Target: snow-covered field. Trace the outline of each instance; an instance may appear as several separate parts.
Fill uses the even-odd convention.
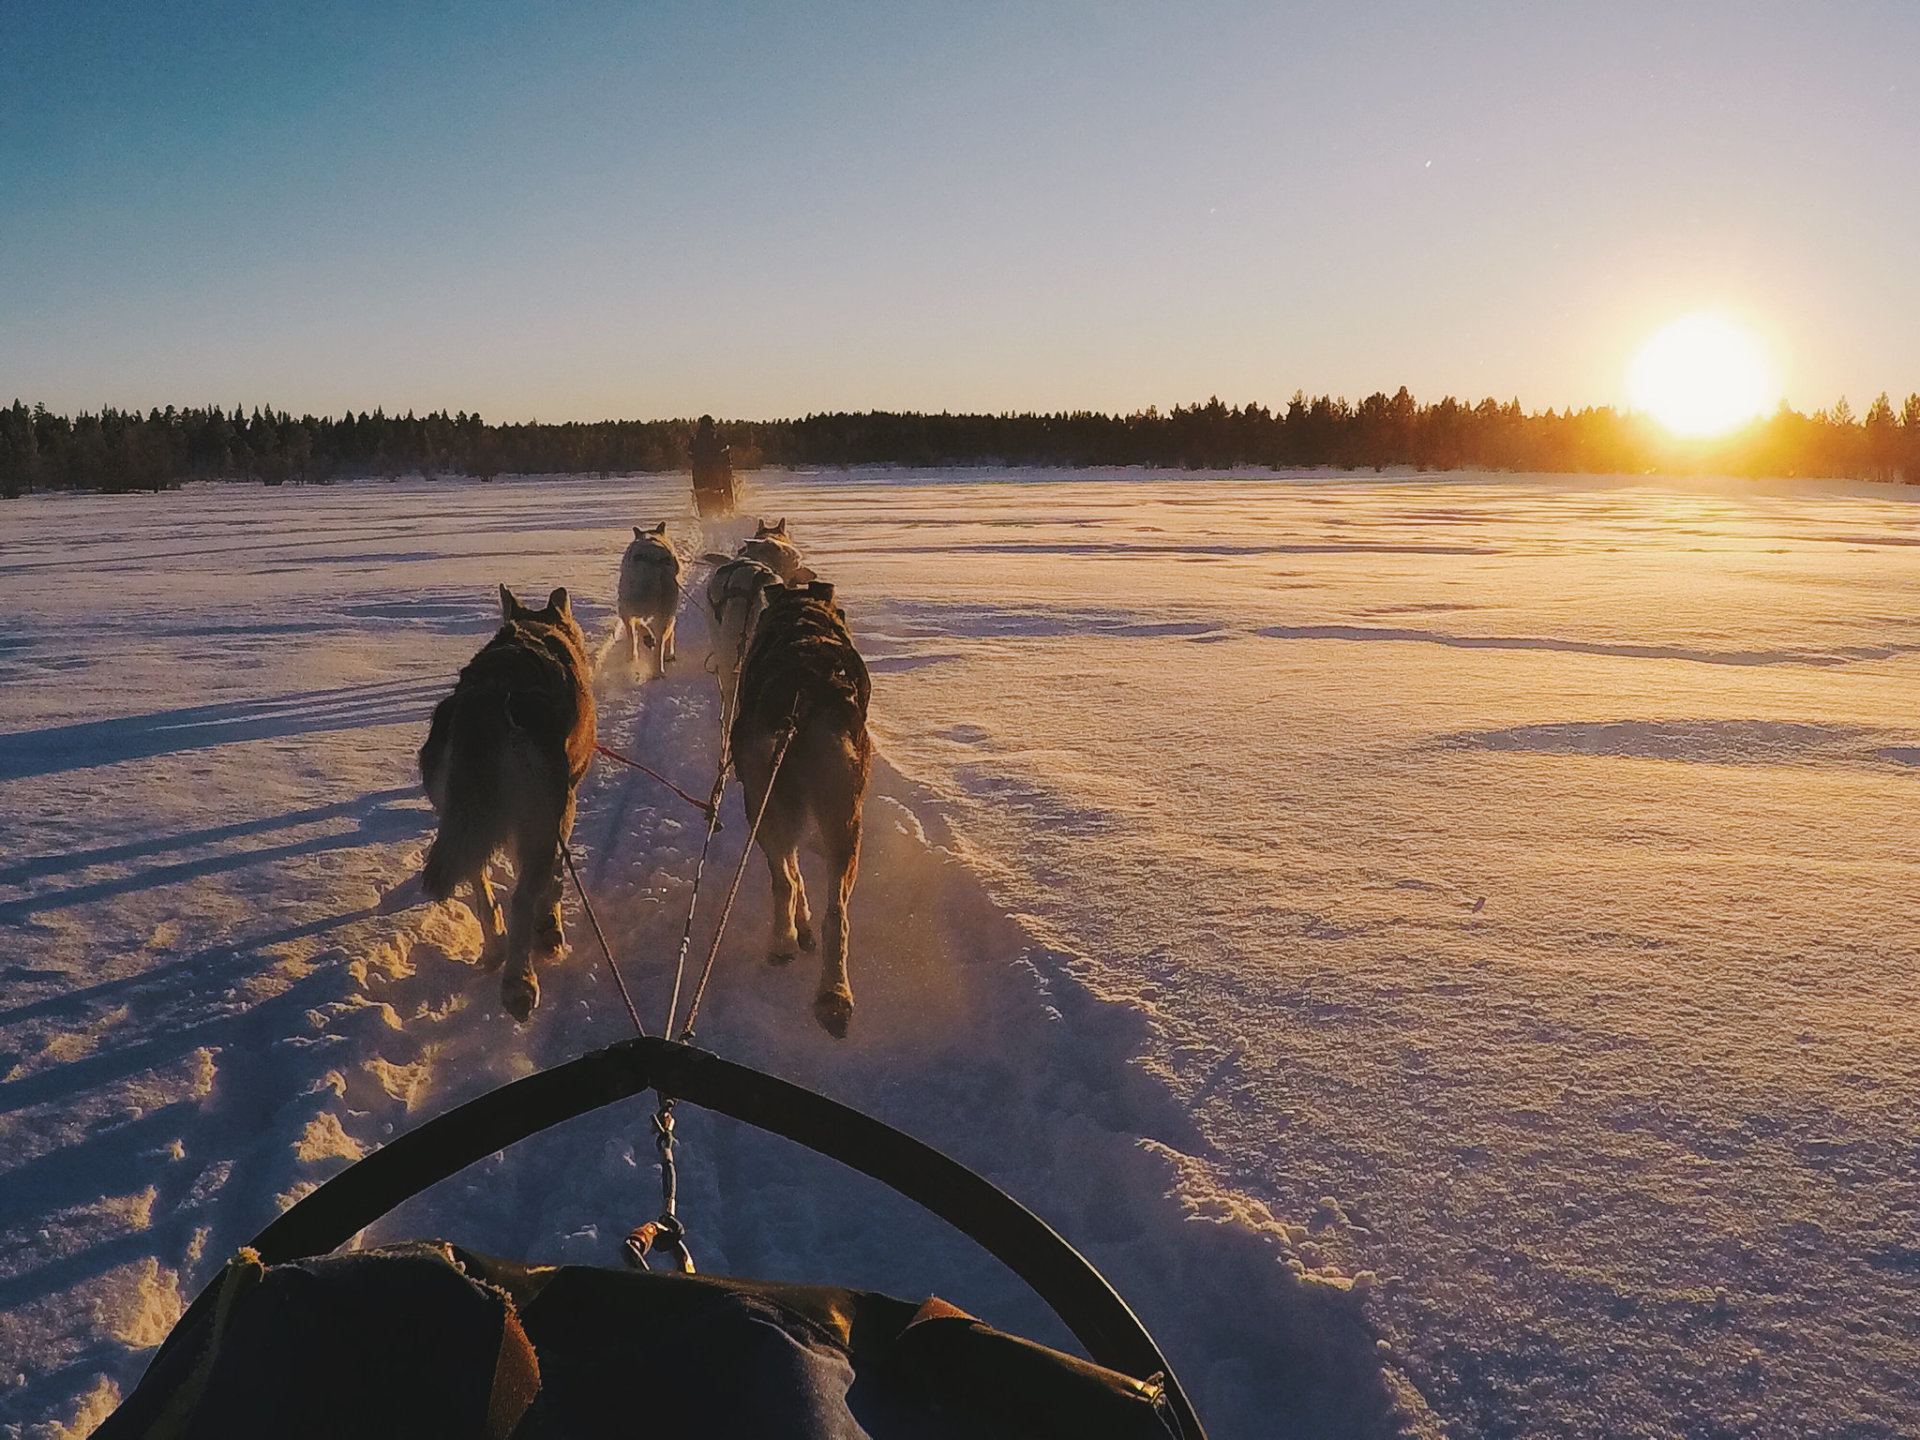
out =
[[[878,1112],[990,1174],[1090,1253],[1160,1336],[1216,1435],[1480,1435],[1920,1435],[1920,876],[1915,875],[1920,513],[1906,493],[1865,486],[1652,485],[1494,476],[1220,479],[966,472],[756,476],[760,513],[784,514],[842,599],[875,674],[876,779],[853,918],[855,1035],[838,1045],[812,1025],[808,970],[760,963],[766,881],[753,865],[700,1040]],[[568,587],[597,641],[627,526],[668,516],[689,554],[729,539],[689,517],[680,478],[364,484],[300,491],[206,486],[152,498],[27,497],[0,519],[0,1434],[81,1431],[129,1385],[183,1302],[283,1202],[408,1125],[504,1080],[621,1037],[626,1022],[582,925],[527,1028],[501,1017],[464,907],[422,905],[410,881],[429,829],[411,765],[430,705],[493,626],[492,583]],[[1061,1332],[994,1262],[866,1181],[734,1125],[686,1114],[682,1201],[703,1268],[943,1294],[995,1321],[1061,1344]],[[639,1102],[541,1136],[410,1204],[370,1236],[441,1233],[506,1254],[614,1263],[618,1236],[658,1204]],[[596,767],[576,832],[589,886],[655,1024],[700,834],[695,815],[644,777]],[[603,738],[702,791],[714,760],[715,703],[697,614],[684,623],[680,673],[647,686],[610,660],[599,680]],[[745,834],[736,790],[717,854],[725,875]]]

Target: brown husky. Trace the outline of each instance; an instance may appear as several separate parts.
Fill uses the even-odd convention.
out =
[[[825,954],[813,1008],[818,1022],[837,1039],[845,1037],[854,1007],[847,975],[847,905],[857,872],[863,799],[870,772],[872,748],[866,725],[870,686],[867,670],[853,645],[831,584],[817,582],[770,590],[740,674],[730,745],[750,815],[763,815],[758,838],[771,875],[774,913],[769,961],[788,964],[797,949],[813,949],[811,918],[798,861],[798,845],[810,820],[817,829],[832,878],[825,920]],[[782,755],[777,775],[772,772],[776,754]]]
[[[425,789],[441,823],[422,870],[423,889],[435,899],[447,899],[463,879],[472,885],[475,911],[487,936],[485,956],[489,969],[504,963],[501,1000],[510,1013],[524,1022],[538,1002],[538,985],[531,958],[535,945],[548,952],[562,949],[560,851],[572,827],[576,788],[588,768],[597,738],[583,634],[572,616],[567,590],[555,588],[542,610],[528,609],[502,584],[503,627],[461,672],[454,691],[436,707],[419,761]],[[511,852],[517,876],[505,932],[486,870],[493,852],[502,847]]]

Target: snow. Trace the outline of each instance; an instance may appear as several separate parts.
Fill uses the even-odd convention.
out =
[[[765,872],[753,863],[701,1025],[700,1042],[876,1112],[983,1170],[1086,1250],[1157,1333],[1216,1437],[1353,1434],[1890,1436],[1920,1433],[1920,1082],[1912,797],[1920,510],[1888,487],[1471,476],[1310,477],[859,471],[756,476],[758,513],[787,516],[815,569],[835,583],[875,677],[876,774],[853,922],[854,1036],[836,1045],[810,1019],[810,965],[764,966]],[[613,575],[632,526],[666,518],[684,555],[726,545],[735,532],[691,518],[682,476],[630,480],[363,483],[300,491],[201,486],[157,497],[28,497],[0,509],[0,939],[0,1433],[84,1433],[127,1387],[181,1305],[276,1209],[397,1131],[498,1083],[619,1038],[626,1021],[580,921],[529,1027],[501,1017],[464,907],[423,905],[411,883],[431,825],[411,768],[430,705],[494,625],[493,586],[570,587],[591,637],[610,636]],[[779,1141],[683,1112],[682,1206],[703,1268],[943,1295],[997,1323],[1064,1344],[1058,1325],[989,1258],[876,1186]],[[642,1105],[585,1117],[484,1163],[404,1207],[367,1238],[433,1233],[530,1259],[615,1262],[618,1237],[657,1205]],[[650,1024],[659,1023],[700,834],[696,814],[642,775],[596,766],[581,794],[583,871]],[[703,792],[713,765],[715,699],[696,605],[673,674],[645,686],[611,654],[598,683],[604,740]],[[735,790],[715,864],[729,878],[746,828]]]

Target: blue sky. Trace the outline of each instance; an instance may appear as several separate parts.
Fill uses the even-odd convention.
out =
[[[243,5],[0,0],[0,394],[55,406],[270,403],[297,410],[477,408],[493,419],[717,414],[768,417],[835,408],[1122,409],[1208,397],[1281,403],[1292,390],[1517,396],[1530,408],[1616,401],[1636,342],[1675,315],[1708,306],[1739,315],[1771,348],[1786,396],[1802,408],[1920,387],[1920,6],[1907,4],[815,4]]]

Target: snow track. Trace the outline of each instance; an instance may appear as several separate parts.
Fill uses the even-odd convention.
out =
[[[408,775],[428,707],[484,629],[450,600],[418,608],[420,549],[357,555],[350,516],[327,543],[361,563],[366,579],[316,569],[320,595],[292,594],[245,617],[245,594],[185,607],[181,643],[273,655],[274,626],[295,607],[315,616],[273,673],[304,682],[265,697],[255,676],[210,681],[205,703],[67,720],[17,707],[0,749],[7,817],[0,860],[0,923],[9,938],[0,1034],[0,1430],[48,1435],[85,1430],[137,1378],[149,1348],[227,1255],[285,1205],[391,1135],[493,1086],[623,1037],[628,1024],[569,890],[570,957],[543,970],[541,1008],[524,1028],[499,1013],[495,977],[477,970],[481,932],[463,904],[424,905],[414,880],[431,820]],[[812,956],[776,971],[761,959],[768,910],[764,866],[752,860],[703,1016],[700,1043],[876,1113],[973,1165],[1036,1210],[1102,1267],[1160,1337],[1216,1436],[1372,1436],[1432,1428],[1424,1404],[1381,1354],[1358,1286],[1328,1267],[1309,1274],[1288,1231],[1257,1202],[1218,1186],[1187,1109],[1141,1060],[1152,1036],[1145,1010],[1099,993],[1085,960],[1037,919],[998,906],[938,801],[880,758],[867,810],[865,856],[852,910],[854,1033],[836,1044],[811,1021]],[[864,1177],[727,1121],[682,1110],[682,1207],[702,1269],[944,1295],[998,1324],[1069,1345],[1056,1321],[985,1253]],[[526,1259],[616,1264],[619,1236],[658,1205],[643,1101],[583,1118],[494,1157],[401,1208],[366,1238],[437,1234]],[[598,912],[649,1027],[659,1027],[703,821],[649,777],[600,762],[583,787],[575,844]],[[695,570],[682,616],[682,659],[667,680],[642,685],[603,644],[601,739],[703,794],[714,762],[717,721]],[[597,534],[548,537],[549,578],[577,586],[583,618],[600,627],[618,545]],[[108,668],[121,626],[87,649],[78,608],[34,613],[17,667],[44,665],[63,648]],[[748,828],[732,786],[695,936],[696,964]],[[165,695],[166,675],[143,670],[134,687]],[[59,570],[60,550],[46,545],[33,568]],[[489,590],[474,583],[468,609],[484,613]],[[430,656],[404,653],[431,634]]]
[[[1473,476],[1241,477],[871,471],[754,479],[840,593],[875,678],[876,773],[853,917],[854,1034],[835,1045],[810,1020],[811,964],[764,965],[765,868],[753,861],[702,1022],[701,1042],[876,1112],[989,1174],[1089,1252],[1161,1337],[1218,1437],[1377,1433],[1401,1403],[1412,1427],[1475,1436],[1901,1440],[1920,1433],[1920,842],[1912,791],[1920,761],[1920,493],[1909,487]],[[626,1021],[579,921],[531,1026],[502,1020],[463,906],[421,906],[411,885],[431,823],[412,769],[430,705],[494,626],[493,586],[568,587],[595,642],[630,527],[668,517],[697,554],[682,481],[576,479],[24,498],[0,509],[0,1261],[0,1426],[50,1435],[111,1403],[187,1295],[284,1201],[406,1126],[501,1081],[622,1037]],[[940,1292],[1004,1325],[1062,1338],[995,1263],[869,1183],[780,1143],[688,1111],[683,1192],[696,1253],[707,1268]],[[427,1194],[380,1232],[444,1232],[515,1255],[603,1260],[657,1202],[639,1103],[544,1135]],[[656,1028],[702,820],[648,778],[608,765],[588,777],[577,836],[589,885]],[[703,794],[716,741],[698,610],[689,607],[680,666],[649,686],[607,663],[603,738]],[[713,905],[747,829],[734,793],[714,864]]]

